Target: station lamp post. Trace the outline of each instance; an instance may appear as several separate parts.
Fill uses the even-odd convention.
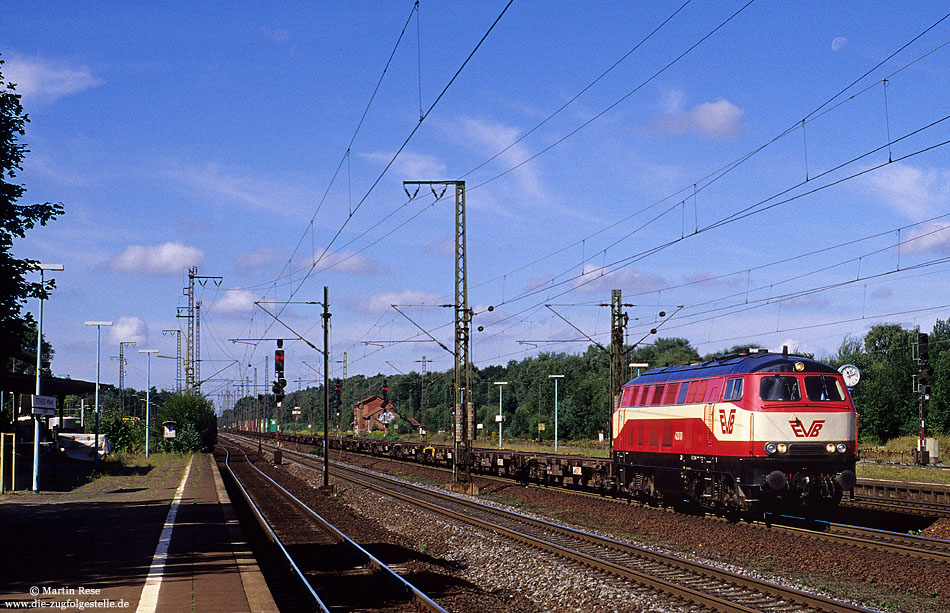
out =
[[[499,449],[503,448],[502,447],[502,432],[503,426],[502,399],[503,395],[502,393],[503,387],[509,383],[506,381],[499,382],[494,382],[494,384],[498,386],[499,392],[499,411],[497,419],[498,423],[499,431]]]
[[[631,368],[637,368],[637,377],[641,376],[640,375],[640,368],[649,368],[649,363],[643,362],[634,362],[627,365]]]
[[[95,413],[96,417],[95,424],[95,445],[94,449],[95,461],[95,467],[98,471],[99,463],[98,443],[99,441],[99,421],[100,417],[99,400],[100,365],[101,343],[101,327],[106,326],[112,326],[114,322],[108,321],[86,321],[84,325],[97,327],[97,349],[96,372],[95,403]]]
[[[153,353],[157,354],[159,350],[155,349],[148,350],[139,350],[139,353],[143,353],[147,355],[147,378],[146,397],[145,420],[145,448],[146,458],[149,457],[150,420],[150,358]]]
[[[42,338],[43,314],[43,298],[40,296],[37,336],[36,369],[35,396],[40,396],[41,392],[41,360]],[[39,416],[34,413],[34,437],[33,460],[32,483],[32,492],[39,492],[39,441],[40,433]],[[37,263],[32,266],[40,271],[41,277],[41,287],[45,287],[45,278],[44,274],[46,270],[55,271],[63,271],[65,267],[61,264],[49,264]]]
[[[556,453],[558,449],[558,379],[563,378],[565,375],[557,374],[553,374],[548,377],[554,379],[555,389],[554,397],[555,401],[554,405],[555,409],[554,416],[554,423],[555,427],[554,434],[554,449]]]

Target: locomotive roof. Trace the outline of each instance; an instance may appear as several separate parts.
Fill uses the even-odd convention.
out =
[[[628,383],[635,384],[645,384],[759,372],[796,372],[794,365],[798,361],[804,364],[803,372],[838,373],[833,367],[809,358],[798,356],[763,352],[751,354],[736,354],[724,356],[698,364],[668,366],[649,370]]]

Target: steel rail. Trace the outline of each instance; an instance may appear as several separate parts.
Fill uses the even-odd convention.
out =
[[[818,520],[809,520],[801,518],[778,516],[778,521],[805,522],[804,526],[772,523],[770,529],[783,531],[828,542],[842,543],[859,548],[884,551],[918,559],[925,559],[941,562],[950,562],[950,541],[946,540],[890,531]],[[807,527],[809,523],[824,527],[823,529]]]
[[[322,517],[302,501],[254,465],[248,461],[248,465],[266,479],[325,529],[329,534],[355,551],[364,559],[366,564],[375,570],[409,596],[414,605],[425,611],[430,611],[434,613],[447,613],[447,611],[421,591]],[[246,452],[242,451],[246,456]]]
[[[330,611],[317,594],[304,574],[293,559],[279,538],[273,530],[230,465],[230,452],[227,447],[222,446],[226,454],[225,464],[234,482],[240,490],[244,499],[252,510],[258,523],[265,531],[270,541],[277,546],[290,566],[298,580],[302,583],[313,600],[320,610],[326,613]],[[241,451],[245,454],[246,459],[246,452]]]
[[[415,496],[385,489],[385,493],[409,503],[494,532],[499,532],[520,541],[581,563],[690,601],[717,611],[758,611],[763,609],[753,608],[662,579],[586,552],[579,551],[540,537],[502,526],[497,522],[472,517],[473,510],[522,523],[549,532],[564,534],[592,545],[668,567],[673,566],[707,580],[712,580],[743,588],[779,600],[774,606],[782,607],[782,600],[817,611],[840,612],[868,611],[866,609],[720,570],[703,564],[660,553],[544,520],[528,517],[387,477],[358,468],[334,462],[338,468],[414,492]],[[419,493],[461,505],[469,511],[465,513],[451,510],[419,499]],[[308,455],[283,449],[299,463],[318,470],[323,468],[312,463]],[[382,489],[360,478],[344,475],[338,470],[335,476],[372,489]]]
[[[827,530],[816,530],[801,526],[793,526],[773,521],[756,520],[747,524],[758,528],[789,532],[829,542],[836,542],[865,549],[887,551],[914,558],[950,563],[950,542],[945,540],[824,521],[818,522],[826,526]],[[868,506],[879,507],[907,513],[917,509],[908,509],[907,504],[920,506],[919,514],[940,515],[941,503],[910,501],[892,498],[881,498],[868,500]],[[634,502],[645,508],[670,511],[668,507],[654,507],[632,498],[615,496],[564,485],[555,489],[560,493],[591,498],[626,506]],[[406,464],[445,473],[452,473],[451,469],[436,465],[422,464],[408,460],[383,456],[368,456],[399,464]],[[476,478],[499,483],[511,483],[512,479],[487,473],[473,473]],[[842,504],[848,506],[865,506],[856,503],[864,502],[865,497],[857,497],[853,504],[843,498]],[[523,486],[546,490],[552,488],[529,481]],[[710,520],[730,521],[720,517],[710,516]],[[950,517],[950,507],[945,512]],[[350,452],[362,456],[361,452]]]
[[[835,542],[870,550],[886,551],[914,558],[950,563],[950,541],[832,522],[794,518],[803,521],[824,524],[824,530],[762,520],[750,521],[748,525],[758,528],[799,534],[828,542]],[[565,485],[555,489],[560,493],[591,498],[626,506],[632,503],[659,511],[671,511],[668,507],[650,506],[636,499],[615,496]],[[422,464],[408,460],[383,456],[369,456],[398,464],[406,464],[445,473],[451,473],[451,469],[436,465]],[[512,478],[499,476],[489,473],[474,473],[474,477],[491,482],[511,483]],[[894,506],[907,512],[906,501],[888,498],[880,501],[889,507]],[[521,485],[544,490],[551,487],[529,482]],[[940,503],[917,502],[925,511]],[[710,514],[709,520],[731,521]]]

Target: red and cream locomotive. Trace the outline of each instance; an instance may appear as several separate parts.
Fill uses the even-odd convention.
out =
[[[613,418],[614,475],[627,492],[642,499],[676,503],[686,500],[716,513],[754,515],[777,507],[785,510],[838,504],[843,492],[854,488],[858,418],[844,377],[832,367],[804,357],[760,351],[756,353],[726,356],[699,364],[652,369],[626,384]]]

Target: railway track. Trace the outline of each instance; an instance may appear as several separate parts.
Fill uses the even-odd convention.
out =
[[[752,522],[756,526],[806,537],[812,540],[828,543],[837,543],[862,549],[883,551],[907,557],[931,560],[950,563],[950,541],[872,528],[832,522],[791,517],[780,517],[776,516],[767,521]],[[918,504],[923,516],[925,509],[940,508],[940,503],[859,497],[847,505],[896,512],[907,512],[907,505],[914,509]],[[581,489],[562,487],[557,490],[573,495],[617,502],[617,504],[629,504],[621,499],[615,499]],[[478,473],[476,479],[503,484],[510,484],[511,480],[503,477]],[[425,468],[451,475],[451,469],[426,464]],[[407,464],[411,466],[420,466],[415,463],[397,459],[383,458],[388,461]],[[890,492],[897,486],[892,482],[884,482]],[[529,483],[528,487],[551,488]],[[929,516],[935,515],[932,511]]]
[[[824,521],[778,516],[771,523],[771,530],[780,530],[818,541],[839,543],[863,549],[883,551],[907,557],[950,563],[950,541],[914,535]],[[779,524],[774,521],[784,522]]]
[[[544,520],[512,512],[411,484],[372,472],[334,462],[334,476],[379,491],[408,503],[457,521],[464,522],[623,579],[635,582],[694,606],[717,611],[867,611],[862,608],[802,592],[653,551]],[[283,447],[284,457],[312,469],[322,470],[322,464],[309,455],[291,451]]]
[[[236,447],[241,454],[232,454],[227,446],[221,445],[227,454],[225,465],[258,521],[283,556],[287,564],[309,598],[306,608],[324,611],[355,610],[403,611],[409,609],[439,613],[446,613],[443,608],[323,518],[304,503],[252,464],[244,451]]]
[[[906,514],[924,517],[950,517],[950,504],[945,503],[914,500],[898,499],[885,497],[864,495],[856,495],[851,499],[842,499],[840,506]]]

